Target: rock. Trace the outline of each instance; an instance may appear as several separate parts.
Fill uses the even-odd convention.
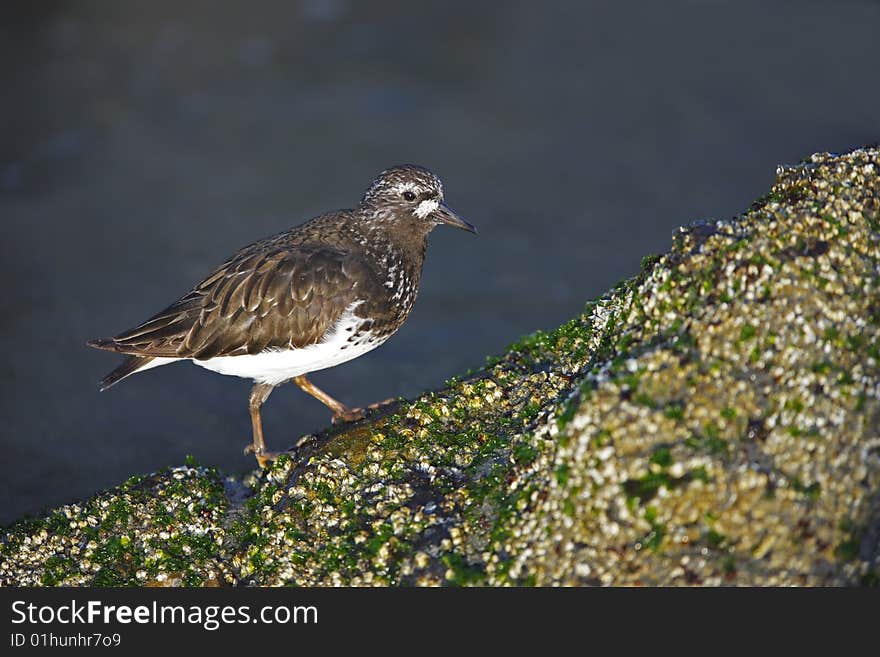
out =
[[[880,149],[866,148],[843,155],[817,154],[798,166],[782,167],[769,194],[736,219],[698,223],[676,232],[670,253],[645,259],[642,273],[587,306],[583,314],[550,333],[533,333],[477,372],[449,382],[445,388],[373,413],[366,421],[310,436],[266,473],[256,472],[241,482],[193,464],[130,480],[115,490],[8,527],[1,536],[0,581],[3,585],[187,585],[636,584],[847,585],[880,583]]]

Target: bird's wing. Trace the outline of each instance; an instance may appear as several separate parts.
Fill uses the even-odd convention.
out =
[[[365,292],[357,287],[374,283],[375,276],[363,261],[347,251],[319,247],[289,246],[257,251],[247,248],[216,270],[184,297],[142,324],[113,338],[111,344],[96,346],[135,355],[202,359],[258,353],[268,348],[298,348],[319,342],[349,306]]]

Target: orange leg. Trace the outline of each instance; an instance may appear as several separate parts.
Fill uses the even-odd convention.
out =
[[[330,408],[333,412],[333,422],[345,421],[349,422],[364,418],[365,410],[359,408],[351,409],[319,388],[307,379],[305,375],[300,375],[293,379],[294,383],[304,391],[317,399]]]
[[[265,468],[280,454],[277,452],[270,452],[266,450],[262,427],[261,416],[261,407],[273,390],[274,386],[266,384],[256,384],[252,389],[249,401],[249,409],[252,421],[253,437],[253,443],[245,448],[245,454],[253,452],[261,468]]]

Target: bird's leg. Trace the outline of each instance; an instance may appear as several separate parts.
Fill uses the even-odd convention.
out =
[[[249,400],[249,409],[252,421],[253,435],[253,443],[245,448],[245,454],[253,452],[261,468],[264,468],[280,454],[276,452],[270,452],[266,450],[264,441],[260,411],[263,404],[274,389],[273,385],[257,383],[252,389]]]
[[[333,411],[333,422],[345,421],[349,422],[364,418],[365,412],[363,409],[351,409],[319,388],[307,379],[305,375],[301,375],[292,379],[297,386],[323,403]]]

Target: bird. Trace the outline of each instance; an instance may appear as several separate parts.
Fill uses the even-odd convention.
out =
[[[217,373],[250,379],[254,382],[248,401],[253,439],[244,452],[254,454],[260,467],[267,468],[280,454],[266,449],[260,409],[276,386],[291,381],[331,409],[333,422],[358,420],[365,416],[364,408],[350,408],[310,382],[306,375],[347,362],[380,346],[402,326],[412,310],[419,288],[429,233],[441,223],[476,234],[477,230],[445,204],[441,178],[422,166],[407,164],[386,168],[371,182],[356,207],[321,214],[295,227],[245,246],[217,267],[178,300],[140,324],[113,337],[90,340],[88,346],[128,356],[123,363],[100,380],[100,390],[106,390],[135,373],[178,361],[188,361]]]

